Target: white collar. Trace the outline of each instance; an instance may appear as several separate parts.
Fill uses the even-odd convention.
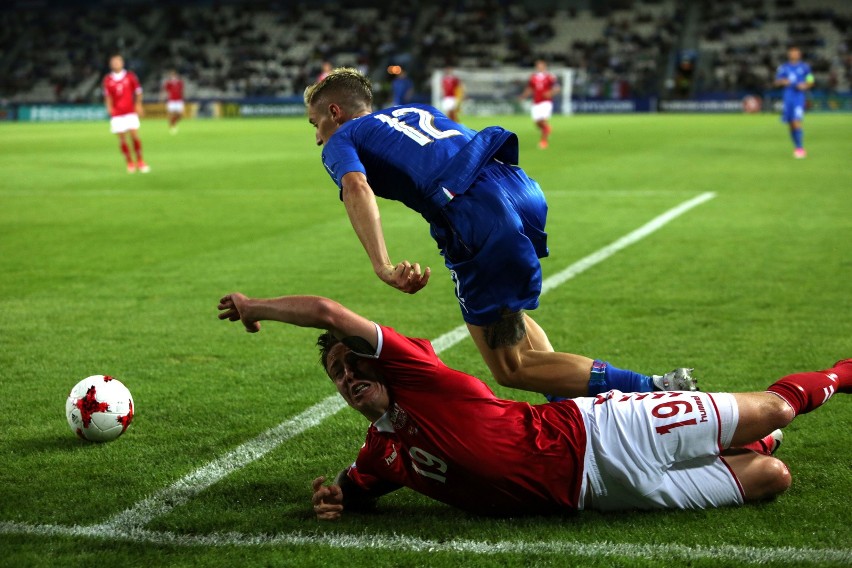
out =
[[[126,75],[127,73],[126,69],[124,69],[118,73],[112,72],[111,73],[111,77],[115,80],[119,80],[123,79]]]
[[[390,417],[389,409],[386,413],[382,415],[379,419],[374,422],[374,425],[379,432],[389,433],[393,433],[394,429]]]

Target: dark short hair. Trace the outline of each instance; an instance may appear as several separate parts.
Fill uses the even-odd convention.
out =
[[[327,365],[327,361],[329,353],[334,346],[342,342],[330,332],[326,331],[319,336],[316,344],[320,351],[320,359],[319,361],[324,370],[328,375]]]

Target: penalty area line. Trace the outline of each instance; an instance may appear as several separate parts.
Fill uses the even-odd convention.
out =
[[[170,485],[101,523],[91,526],[108,534],[116,531],[143,527],[155,518],[162,516],[189,500],[224,477],[260,458],[289,439],[319,424],[345,406],[345,402],[336,394],[317,403],[298,415],[268,430],[209,463],[197,469]],[[616,253],[646,237],[681,215],[716,196],[708,191],[688,200],[656,217],[644,225],[597,251],[581,259],[543,281],[542,294],[546,293],[605,260]],[[434,350],[439,354],[460,342],[468,335],[466,325],[461,325],[432,341]]]
[[[852,550],[781,547],[761,547],[730,545],[708,546],[689,546],[677,544],[637,544],[606,542],[589,543],[565,541],[480,541],[461,539],[438,541],[403,535],[323,533],[319,532],[296,532],[273,534],[213,533],[202,535],[191,535],[162,531],[119,528],[110,533],[105,533],[96,526],[86,526],[29,525],[22,523],[0,522],[0,534],[79,537],[155,545],[189,547],[277,547],[304,546],[356,550],[398,550],[424,552],[472,553],[481,555],[518,554],[554,554],[596,558],[620,558],[694,561],[698,559],[716,560],[746,564],[780,563],[798,565],[828,563],[846,565],[852,562]]]

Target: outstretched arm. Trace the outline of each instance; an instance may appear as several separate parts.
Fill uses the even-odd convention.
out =
[[[260,331],[260,320],[277,321],[293,325],[327,330],[339,337],[356,336],[367,340],[373,348],[377,348],[378,334],[375,324],[338,303],[327,298],[316,296],[286,296],[269,299],[250,298],[240,293],[232,293],[221,298],[218,307],[220,311],[218,319],[242,322],[248,332],[254,333]]]
[[[390,260],[383,233],[379,211],[375,196],[364,174],[359,172],[350,172],[342,177],[342,194],[345,207],[352,225],[367,254],[378,277],[388,284],[404,292],[414,294],[427,284],[431,272],[428,267],[422,272],[419,264],[405,261],[395,265]]]

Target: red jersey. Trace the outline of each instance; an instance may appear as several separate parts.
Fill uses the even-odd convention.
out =
[[[442,80],[443,97],[457,97],[457,90],[460,84],[459,78],[453,75],[444,75]]]
[[[554,88],[557,84],[557,79],[553,74],[545,72],[535,72],[529,79],[528,85],[533,92],[533,104],[553,100],[552,94],[547,92]]]
[[[131,71],[124,70],[119,73],[110,73],[105,76],[103,81],[104,97],[112,99],[112,116],[119,116],[136,112],[136,95],[142,93],[142,88],[136,75]]]
[[[406,338],[390,328],[381,327],[377,366],[387,381],[391,404],[386,414],[369,427],[365,443],[348,474],[350,479],[369,492],[382,493],[404,486],[435,499],[471,512],[502,515],[551,513],[576,509],[584,473],[586,433],[581,415],[575,403],[569,400],[539,405],[498,399],[487,385],[475,377],[449,368],[436,355],[429,340]]]
[[[178,78],[173,79],[167,79],[163,84],[163,88],[166,92],[168,101],[183,101],[183,94],[184,84],[182,80]]]

